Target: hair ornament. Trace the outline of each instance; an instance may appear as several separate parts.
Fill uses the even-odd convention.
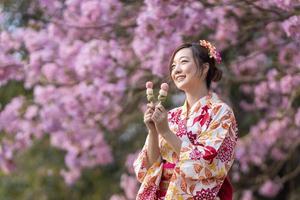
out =
[[[217,63],[220,64],[222,60],[222,59],[219,52],[217,52],[215,46],[213,45],[209,42],[205,40],[200,40],[199,42],[200,46],[202,46],[208,49],[208,53],[210,58],[214,58]]]

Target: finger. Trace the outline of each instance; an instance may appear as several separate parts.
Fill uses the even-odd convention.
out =
[[[145,115],[152,114],[154,113],[154,110],[151,109],[147,109],[145,113]]]
[[[158,109],[159,107],[159,111],[160,109],[163,113],[165,110],[165,109],[163,105],[162,105],[160,101],[156,106]]]
[[[156,106],[155,108],[155,112],[159,112],[161,114],[162,113],[162,109],[160,107]]]
[[[161,115],[161,112],[160,111],[156,109],[153,113],[152,115],[156,116]]]
[[[144,118],[145,119],[151,118],[151,115],[145,115]]]
[[[145,115],[145,118],[148,119],[152,117],[152,114],[149,114]]]
[[[153,105],[147,104],[147,109],[151,109],[154,110],[155,106]]]
[[[156,106],[155,110],[159,111],[161,113],[163,110],[162,111],[161,107]]]
[[[152,116],[154,112],[149,112],[144,115],[146,116]]]
[[[151,121],[152,119],[155,123],[157,120],[157,116],[153,115],[151,117]]]
[[[154,111],[155,109],[155,107],[153,107],[149,106],[149,108],[147,105],[147,110],[151,110]]]
[[[158,118],[159,120],[160,114],[159,113],[155,113],[154,115],[153,113],[153,116],[157,122]]]
[[[146,118],[145,117],[144,122],[150,122],[154,121],[150,118],[152,117],[147,117],[149,118]]]
[[[154,103],[152,102],[148,103],[147,102],[147,106],[154,106]]]
[[[154,105],[149,103],[147,104],[147,108],[154,108]]]

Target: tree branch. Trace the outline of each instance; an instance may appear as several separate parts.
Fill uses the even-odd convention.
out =
[[[283,184],[288,181],[296,177],[300,174],[300,165],[298,165],[293,171],[287,174],[281,178],[280,177],[280,182]]]

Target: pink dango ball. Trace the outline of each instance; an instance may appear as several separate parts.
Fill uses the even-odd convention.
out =
[[[153,86],[153,83],[151,81],[147,81],[149,82],[146,82],[146,88],[151,88],[152,90]]]
[[[168,91],[169,87],[167,83],[162,83],[161,85],[161,89],[165,91]]]

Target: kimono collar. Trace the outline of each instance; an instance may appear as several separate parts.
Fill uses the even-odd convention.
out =
[[[202,97],[196,102],[193,105],[190,109],[189,111],[189,115],[190,115],[195,112],[198,112],[200,108],[207,104],[208,108],[211,108],[211,105],[216,102],[220,101],[220,100],[217,94],[214,92],[210,90],[209,90],[207,95]],[[180,108],[182,108],[182,112],[181,113],[184,117],[185,119],[187,116],[187,100],[185,99],[183,106]]]

